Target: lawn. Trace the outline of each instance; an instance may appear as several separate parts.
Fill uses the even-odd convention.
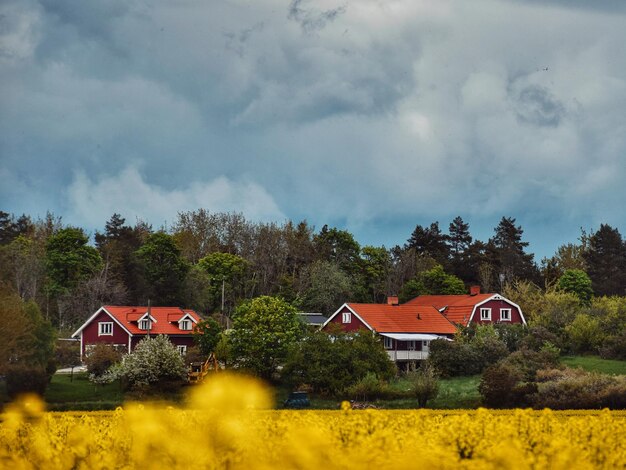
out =
[[[124,395],[118,382],[104,385],[95,385],[88,380],[86,373],[75,373],[72,381],[69,374],[54,374],[45,394],[45,399],[50,410],[86,410],[113,409],[123,403],[124,399]]]
[[[575,368],[579,367],[588,371],[594,371],[607,374],[620,375],[626,375],[626,361],[603,359],[597,356],[565,356],[561,358],[561,362],[568,367]]]

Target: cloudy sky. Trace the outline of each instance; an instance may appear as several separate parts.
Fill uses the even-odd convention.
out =
[[[444,228],[458,214],[470,223],[473,236],[487,240],[501,216],[516,217],[537,256],[551,255],[560,244],[577,240],[581,227],[594,228],[605,222],[626,232],[626,1],[576,0],[246,0],[220,1],[198,0],[3,0],[0,4],[0,210],[37,216],[51,209],[66,221],[95,230],[117,211],[133,222],[137,216],[154,224],[171,223],[181,210],[241,211],[251,220],[277,221],[306,219],[319,228],[325,223],[352,231],[362,244],[403,244],[415,226],[438,220]]]

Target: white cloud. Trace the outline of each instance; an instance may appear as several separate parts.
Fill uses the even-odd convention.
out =
[[[155,224],[166,222],[173,223],[178,212],[203,208],[213,212],[243,212],[250,220],[280,220],[285,218],[270,194],[258,184],[248,181],[232,181],[222,176],[206,182],[192,182],[185,188],[170,190],[146,182],[136,168],[128,167],[117,175],[101,177],[94,181],[82,172],[77,172],[67,191],[67,202],[71,214],[70,219],[75,223],[84,224],[89,227],[99,227],[114,213],[120,213],[131,221],[137,218]]]

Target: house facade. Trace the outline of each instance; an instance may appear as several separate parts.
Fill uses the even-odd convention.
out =
[[[473,287],[468,295],[428,295],[418,296],[402,305],[427,306],[434,307],[452,323],[463,326],[468,326],[472,324],[492,324],[497,323],[520,324],[527,324],[520,306],[499,294],[481,294],[478,287]]]
[[[387,304],[344,303],[324,324],[321,330],[329,330],[335,325],[345,332],[353,332],[364,329],[381,336],[384,347],[391,360],[395,362],[401,367],[407,367],[409,363],[426,359],[429,353],[430,342],[436,339],[451,339],[458,329],[436,309],[431,306],[399,305],[396,298],[390,298]]]
[[[71,337],[80,339],[81,361],[87,352],[97,344],[108,344],[125,353],[130,353],[142,339],[147,336],[166,335],[182,354],[186,353],[188,347],[193,346],[193,339],[192,334],[195,326],[201,319],[197,313],[191,310],[174,307],[115,306],[101,306]]]

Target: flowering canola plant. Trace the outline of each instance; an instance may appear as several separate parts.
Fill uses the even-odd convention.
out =
[[[337,411],[303,411],[273,410],[269,391],[253,379],[220,373],[192,389],[186,405],[180,408],[130,404],[113,412],[45,412],[43,403],[35,397],[25,397],[6,408],[0,427],[0,468],[23,469],[45,468],[50,469],[274,469],[278,468],[323,469],[383,468],[552,469],[622,468],[626,467],[626,413],[613,411],[564,412],[521,410],[501,411],[353,410],[347,405]]]

